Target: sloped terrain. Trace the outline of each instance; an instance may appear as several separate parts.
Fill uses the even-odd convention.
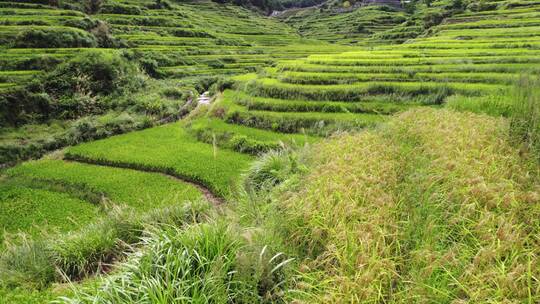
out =
[[[338,7],[332,7],[327,4],[314,7],[301,9],[292,9],[276,16],[281,20],[295,28],[301,36],[342,44],[366,44],[366,38],[370,38],[377,33],[387,31],[404,22],[407,18],[407,14],[399,8],[383,5],[373,5],[350,9]]]
[[[305,19],[290,19],[292,27],[235,5],[210,2],[110,1],[90,16],[74,3],[59,9],[44,3],[2,1],[6,58],[4,64],[7,91],[23,87],[34,72],[49,75],[43,86],[61,83],[81,62],[104,59],[119,65],[113,82],[126,84],[103,99],[128,122],[138,122],[124,115],[139,115],[157,120],[135,127],[148,129],[112,136],[129,131],[109,122],[111,113],[93,113],[116,131],[63,145],[89,141],[3,171],[0,179],[4,248],[0,258],[0,297],[8,302],[37,303],[64,295],[66,303],[200,302],[271,303],[287,302],[334,303],[338,302],[534,303],[539,301],[538,260],[539,207],[538,164],[523,135],[511,137],[513,126],[506,118],[455,112],[444,107],[511,117],[516,102],[527,100],[531,103],[530,114],[535,114],[535,93],[513,93],[525,74],[536,78],[540,70],[538,1],[465,1],[457,9],[452,1],[435,1],[412,12],[369,6],[321,19],[325,11],[296,10],[295,14],[307,14]],[[44,48],[14,32],[19,27],[25,37],[61,32],[63,46]],[[80,121],[81,117],[40,122],[35,137],[65,132],[64,122]],[[166,102],[177,99],[189,107],[184,114],[165,119],[157,114]],[[106,21],[108,41],[99,41],[95,28],[84,30],[72,25],[90,19]],[[34,132],[32,123],[3,129],[6,140],[25,141],[17,132]],[[209,90],[213,96],[197,106],[196,94],[182,94],[190,90]],[[333,23],[354,26],[341,33],[323,25]],[[96,127],[85,120],[76,130],[95,133]],[[20,68],[30,62],[51,64],[52,74],[43,66]],[[347,35],[361,26],[371,27],[369,34]],[[131,113],[140,96],[146,107]],[[140,77],[149,84],[138,86],[130,81]],[[93,79],[82,78],[78,85],[94,84]],[[388,20],[394,20],[379,28],[378,20]],[[367,47],[338,45],[356,42]],[[71,99],[58,98],[62,107]],[[78,281],[67,290],[65,282]]]
[[[227,113],[224,120],[230,123],[288,133],[296,133],[311,129],[313,133],[325,134],[330,130],[364,126],[383,120],[385,115],[400,111],[412,106],[424,105],[439,106],[450,97],[476,99],[505,95],[523,73],[538,73],[540,63],[534,41],[539,35],[534,23],[523,22],[523,14],[527,16],[538,7],[538,3],[525,8],[507,9],[457,14],[430,30],[432,34],[400,45],[381,46],[371,50],[362,50],[333,55],[312,55],[300,60],[286,60],[279,63],[276,68],[267,68],[264,73],[243,75],[236,78],[239,84],[236,92],[225,91],[221,108],[215,109],[214,113]]]
[[[318,52],[339,52],[342,48],[303,39],[286,25],[244,8],[231,4],[220,4],[209,1],[191,1],[176,3],[157,1],[107,1],[93,11],[81,3],[66,1],[54,6],[56,2],[20,2],[1,1],[0,14],[3,18],[0,27],[0,41],[5,55],[0,60],[1,123],[3,127],[0,144],[3,155],[0,164],[38,156],[49,150],[83,141],[104,137],[179,119],[193,108],[195,98],[223,76],[248,72],[273,64],[280,59],[300,58],[312,52],[316,43]],[[104,83],[113,83],[113,89],[105,91],[85,86],[89,82],[101,77]],[[107,70],[105,75],[90,72],[100,69],[99,65],[118,66],[120,71]],[[121,82],[114,78],[125,77]],[[65,79],[57,79],[65,74]]]

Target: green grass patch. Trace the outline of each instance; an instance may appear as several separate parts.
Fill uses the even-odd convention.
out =
[[[4,240],[4,232],[13,233],[24,232],[31,235],[38,235],[41,230],[55,230],[64,231],[73,230],[90,222],[97,217],[100,208],[96,205],[65,193],[50,190],[29,188],[4,180],[0,186],[0,221],[1,225],[0,234],[0,240]]]
[[[252,157],[225,149],[218,149],[212,145],[200,142],[186,131],[181,123],[176,123],[109,138],[69,148],[65,155],[70,158],[105,164],[166,173],[204,185],[217,195],[224,197],[230,194],[238,177],[250,161]]]

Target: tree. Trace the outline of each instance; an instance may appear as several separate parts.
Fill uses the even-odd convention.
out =
[[[91,14],[95,14],[99,12],[103,4],[103,0],[86,0],[85,5],[85,9],[86,13]]]

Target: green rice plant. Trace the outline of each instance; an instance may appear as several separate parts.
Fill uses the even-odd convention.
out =
[[[40,160],[27,162],[7,170],[6,175],[11,178],[19,178],[19,183],[28,186],[38,186],[40,182],[64,186],[64,191],[79,196],[76,192],[80,189],[93,193],[98,197],[97,203],[99,203],[102,197],[118,205],[126,205],[140,211],[148,211],[170,201],[191,201],[201,199],[201,194],[197,188],[191,185],[174,180],[160,174],[143,172],[128,169],[116,168],[56,160]]]
[[[58,294],[51,290],[39,290],[20,288],[12,289],[8,289],[0,287],[0,303],[18,303],[37,304],[41,303],[50,302],[57,298]]]
[[[446,101],[446,106],[452,109],[460,111],[469,111],[475,113],[485,113],[494,116],[503,116],[508,117],[511,115],[512,111],[511,97],[505,93],[500,95],[489,95],[481,97],[469,97],[457,95],[449,97]]]
[[[99,209],[96,205],[65,193],[53,191],[55,189],[32,189],[19,184],[15,181],[3,180],[0,186],[0,226],[0,239],[3,243],[6,234],[15,234],[19,232],[25,232],[31,235],[37,235],[43,230],[53,230],[66,231],[80,227],[90,222],[98,215]]]
[[[346,113],[326,113],[304,112],[287,112],[251,111],[247,111],[241,108],[237,108],[228,112],[226,118],[226,122],[230,123],[239,124],[253,128],[271,130],[275,132],[288,133],[299,133],[304,131],[310,134],[322,136],[328,135],[338,130],[359,129],[375,125],[385,119],[382,115],[358,113],[360,114]]]
[[[234,187],[235,180],[251,160],[250,156],[221,148],[214,156],[214,148],[208,144],[199,142],[186,131],[181,123],[175,123],[154,128],[122,135],[69,148],[66,153],[67,158],[93,163],[165,173],[193,182],[202,184],[217,195],[223,197],[227,196]]]
[[[465,95],[473,96],[496,91],[501,89],[501,85],[455,83],[411,82],[376,82],[362,83],[351,85],[298,85],[282,83],[274,79],[263,78],[258,80],[248,82],[246,90],[253,95],[263,97],[286,99],[321,100],[326,101],[330,100],[341,101],[360,101],[368,95],[389,94],[400,94],[413,96],[433,94],[445,90],[449,95],[459,93]]]
[[[297,100],[288,100],[258,97],[249,95],[238,91],[231,97],[237,104],[245,106],[248,110],[261,111],[284,112],[314,112],[337,113],[356,113],[391,114],[408,109],[410,107],[422,104],[412,100],[406,96],[393,95],[381,96],[374,96],[367,100],[359,102],[334,102]]]
[[[220,147],[231,149],[241,153],[258,154],[274,149],[280,149],[286,146],[302,146],[308,143],[314,142],[316,139],[306,135],[294,134],[287,134],[277,133],[269,131],[251,128],[240,125],[230,124],[218,119],[210,119],[200,118],[190,123],[189,130],[199,141],[205,142],[210,144],[215,140]]]

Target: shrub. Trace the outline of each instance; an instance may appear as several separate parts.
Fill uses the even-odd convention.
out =
[[[85,0],[84,3],[85,12],[89,14],[95,14],[99,12],[103,5],[103,0]]]
[[[298,153],[286,150],[281,150],[277,151],[271,151],[263,155],[251,165],[244,177],[244,187],[249,191],[258,192],[262,190],[268,190],[283,182],[292,175],[299,173],[305,170],[305,167],[300,163]]]
[[[69,19],[65,20],[63,24],[66,26],[79,28],[80,29],[88,31],[93,28],[97,26],[98,22],[99,21],[91,18],[85,17],[86,18],[78,19]]]
[[[212,84],[209,90],[209,94],[214,95],[218,93],[218,92],[222,92],[227,89],[231,89],[234,85],[234,81],[230,79],[221,78],[221,77],[216,80],[214,84]]]
[[[60,48],[83,47],[97,47],[97,42],[94,36],[87,32],[76,29],[57,29],[51,28],[46,30],[38,29],[30,29],[23,32],[17,36],[14,42],[14,47],[21,48]]]
[[[148,6],[151,9],[171,9],[172,7],[171,3],[169,1],[165,0],[155,0],[155,3],[152,4]]]
[[[92,33],[95,37],[99,46],[106,48],[112,48],[125,47],[128,45],[124,41],[116,39],[110,34],[110,30],[108,24],[102,21],[97,21],[94,27],[90,29],[90,33]]]
[[[130,62],[118,53],[114,52],[105,52],[91,51],[76,57],[65,63],[60,65],[53,71],[45,76],[43,80],[43,86],[46,92],[55,97],[66,96],[72,96],[77,93],[84,94],[90,94],[91,96],[102,95],[107,95],[137,89],[142,85],[142,80],[138,73],[138,68],[135,64]]]
[[[103,6],[100,11],[101,13],[110,14],[136,15],[140,15],[143,13],[140,7],[138,6],[130,5],[126,5],[114,2],[110,3],[108,3]]]

